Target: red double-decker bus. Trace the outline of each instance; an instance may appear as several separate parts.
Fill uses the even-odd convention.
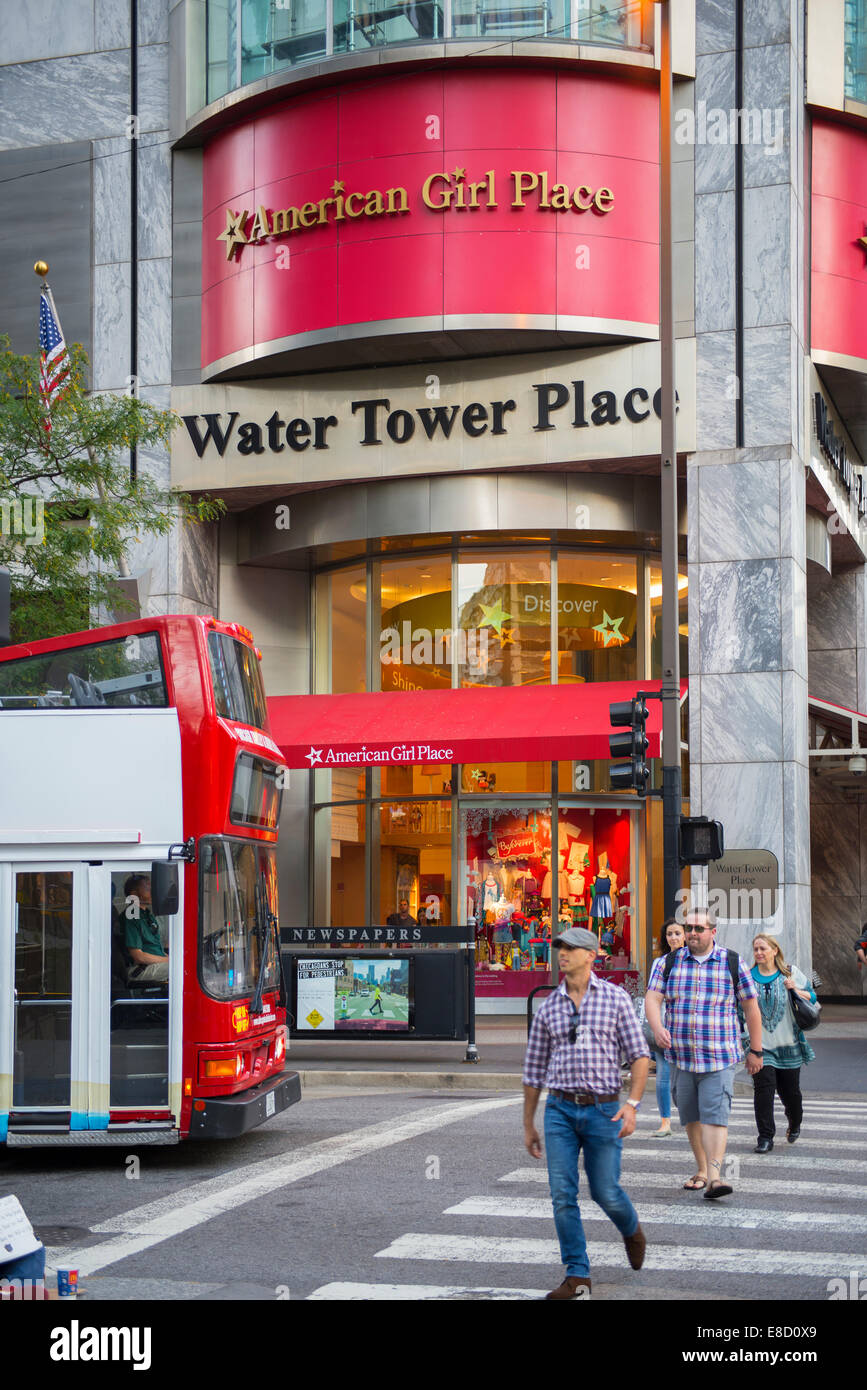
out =
[[[287,1069],[284,989],[279,952],[276,851],[283,773],[279,749],[270,734],[258,653],[247,629],[211,618],[172,616],[136,621],[0,650],[0,1139],[10,1147],[52,1144],[168,1144],[181,1138],[237,1136],[300,1100],[300,1077]]]

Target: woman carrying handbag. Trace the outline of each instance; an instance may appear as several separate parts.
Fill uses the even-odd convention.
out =
[[[775,1132],[774,1111],[775,1094],[779,1095],[788,1120],[787,1141],[794,1144],[800,1134],[803,1112],[803,1105],[799,1082],[801,1066],[809,1064],[816,1057],[796,1019],[793,999],[808,1001],[812,1014],[818,1010],[815,994],[803,973],[785,962],[779,942],[774,937],[762,934],[755,937],[752,943],[755,961],[751,973],[756,986],[762,1019],[763,1068],[754,1075],[754,1106],[759,1138],[754,1152],[764,1154],[772,1151]]]

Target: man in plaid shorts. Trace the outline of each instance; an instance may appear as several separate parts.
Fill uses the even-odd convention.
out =
[[[527,1150],[537,1160],[543,1149],[533,1121],[542,1087],[548,1088],[544,1127],[548,1169],[555,1224],[567,1275],[560,1286],[546,1296],[548,1300],[569,1300],[590,1295],[591,1285],[586,1239],[578,1205],[578,1157],[582,1149],[591,1198],[602,1207],[621,1234],[632,1269],[640,1269],[647,1244],[634,1207],[619,1181],[622,1139],[632,1133],[649,1069],[649,1053],[629,995],[621,988],[591,974],[599,943],[593,932],[573,926],[554,938],[564,978],[533,1019],[524,1065],[524,1137]],[[630,1095],[622,1105],[619,1098],[622,1055],[631,1063]]]
[[[674,953],[674,964],[665,980],[666,956],[657,959],[651,972],[645,1006],[647,1021],[672,1068],[671,1084],[681,1123],[685,1127],[695,1157],[696,1173],[682,1185],[688,1190],[701,1190],[708,1200],[730,1195],[733,1189],[721,1179],[735,1072],[741,1060],[740,1027],[736,1008],[740,1001],[751,1040],[746,1066],[751,1076],[763,1067],[761,1018],[755,986],[745,961],[737,956],[737,985],[726,948],[715,946],[715,922],[705,910],[688,913],[685,926],[686,945]],[[662,1026],[661,1006],[665,1000],[667,1028]]]

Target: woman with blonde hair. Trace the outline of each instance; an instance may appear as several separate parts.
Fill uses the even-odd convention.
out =
[[[775,1094],[779,1095],[788,1120],[787,1141],[794,1144],[800,1134],[803,1112],[803,1105],[799,1082],[800,1068],[814,1060],[815,1055],[795,1021],[788,992],[794,991],[815,1003],[816,997],[808,981],[801,971],[785,962],[779,942],[769,934],[758,934],[752,944],[755,961],[751,974],[756,986],[762,1021],[763,1066],[754,1076],[754,1107],[759,1138],[754,1152],[764,1154],[772,1151],[775,1132],[774,1113]]]

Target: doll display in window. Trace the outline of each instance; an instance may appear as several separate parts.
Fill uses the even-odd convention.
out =
[[[593,898],[590,910],[591,919],[594,919],[592,925],[596,928],[601,922],[612,923],[615,916],[614,906],[617,896],[617,876],[610,867],[607,853],[603,851],[599,856],[597,872],[592,888]]]

